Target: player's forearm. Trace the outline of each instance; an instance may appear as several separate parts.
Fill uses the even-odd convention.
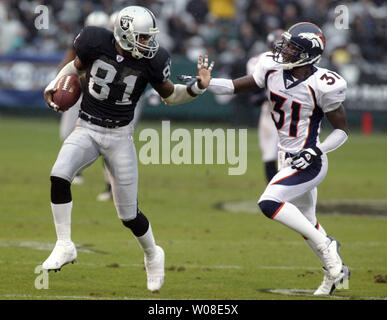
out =
[[[234,85],[232,80],[231,79],[217,78],[212,78],[209,85],[208,90],[214,94],[219,95],[229,95],[234,94]]]
[[[323,153],[327,153],[332,151],[338,148],[343,144],[344,144],[348,137],[347,133],[343,130],[339,129],[334,129],[331,133],[319,146],[319,148]]]
[[[55,78],[49,84],[46,89],[46,91],[49,90],[53,89],[58,80],[64,75],[71,73],[77,74],[79,76],[84,72],[80,70],[74,65],[74,60],[72,60],[63,67],[58,73]]]
[[[258,88],[258,87],[252,75],[248,75],[233,80],[220,78],[215,78],[211,79],[208,89],[211,92],[217,95],[227,95],[243,93],[247,93],[253,91]]]
[[[171,95],[163,99],[164,102],[169,105],[177,105],[186,103],[191,101],[197,97],[199,95],[205,92],[207,90],[205,89],[201,89],[197,86],[197,82],[195,82],[192,86],[188,87],[186,85],[176,84],[174,85],[174,89]]]
[[[65,56],[57,68],[58,72],[66,65],[70,62],[75,59],[76,55],[74,48],[70,48],[66,51]]]

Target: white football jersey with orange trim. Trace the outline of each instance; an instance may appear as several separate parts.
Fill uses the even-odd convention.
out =
[[[338,108],[345,99],[347,84],[345,80],[336,73],[324,68],[313,66],[313,74],[307,78],[302,80],[298,80],[292,77],[289,71],[283,70],[280,64],[273,61],[271,51],[260,55],[258,62],[255,67],[253,76],[258,86],[262,88],[266,87],[268,99],[271,103],[270,108],[272,118],[277,128],[279,137],[279,149],[287,152],[294,153],[306,148],[319,145],[319,134],[321,121],[325,113],[332,111]]]

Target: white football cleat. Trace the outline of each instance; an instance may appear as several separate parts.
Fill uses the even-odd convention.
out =
[[[105,191],[97,195],[97,201],[104,202],[108,201],[112,199],[112,195],[111,191]]]
[[[105,191],[97,195],[97,201],[104,202],[108,201],[113,199],[111,188],[111,185],[109,184],[107,184]]]
[[[74,263],[77,257],[77,252],[74,243],[70,241],[62,241],[58,240],[52,252],[48,258],[42,263],[42,268],[46,270],[54,270],[56,271],[61,269],[61,267],[69,263]]]
[[[333,278],[329,276],[327,271],[324,267],[323,269],[324,273],[324,278],[321,284],[314,293],[314,295],[318,296],[327,295],[332,295],[333,291],[341,285],[344,284],[344,281],[348,281],[350,278],[350,269],[345,265],[343,265],[343,268],[340,274],[337,278]]]
[[[82,175],[76,175],[73,180],[72,183],[72,184],[77,185],[82,185],[84,183],[84,179]]]
[[[156,255],[152,260],[148,261],[147,257],[144,255],[144,261],[147,277],[147,286],[148,290],[152,291],[152,292],[160,290],[164,282],[165,273],[164,271],[165,257],[164,250],[160,246],[156,246],[156,251],[157,251]]]
[[[337,241],[332,239],[328,245],[327,243],[316,246],[317,250],[321,253],[321,257],[323,260],[329,276],[334,279],[338,278],[342,270],[343,264],[340,256],[338,252],[338,248]]]

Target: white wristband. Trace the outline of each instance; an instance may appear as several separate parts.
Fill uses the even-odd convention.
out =
[[[55,79],[52,80],[47,86],[44,91],[46,91],[53,90],[57,81],[56,77]]]
[[[191,87],[192,92],[197,95],[200,95],[204,93],[207,89],[208,88],[200,89],[198,86],[198,82],[196,81]]]
[[[44,91],[52,90],[59,79],[64,75],[71,73],[77,74],[79,76],[83,73],[77,69],[74,64],[74,60],[72,60],[62,68],[56,76],[54,80],[51,81],[45,89]]]
[[[211,93],[218,95],[230,95],[234,94],[234,85],[232,80],[231,79],[217,78],[212,78],[210,81],[209,87],[208,88]]]
[[[348,136],[346,132],[340,129],[334,129],[327,137],[318,147],[323,153],[327,153],[332,151],[336,149],[342,145],[348,138]]]

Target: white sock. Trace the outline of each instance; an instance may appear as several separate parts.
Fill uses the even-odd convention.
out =
[[[327,234],[325,230],[322,226],[322,225],[318,223],[318,225],[316,229],[321,233],[326,236],[327,236]]]
[[[67,242],[71,241],[71,215],[72,207],[73,203],[72,202],[61,204],[55,204],[51,203],[52,215],[53,213],[55,227],[58,241],[62,241]]]
[[[151,261],[154,256],[156,252],[155,241],[152,230],[151,226],[149,223],[149,228],[145,234],[141,236],[136,238],[141,248],[146,256],[148,257]]]
[[[305,240],[306,242],[315,254],[320,260],[324,266],[325,266],[323,258],[321,253],[316,247],[312,241],[306,238]],[[324,229],[321,225],[322,224],[319,224],[317,230],[322,234],[325,236],[327,236],[327,234]]]
[[[298,208],[289,202],[285,202],[273,219],[280,222],[286,226],[301,234],[303,236],[307,238],[311,241],[316,245],[328,242],[327,241],[327,237],[317,230],[301,212]]]

